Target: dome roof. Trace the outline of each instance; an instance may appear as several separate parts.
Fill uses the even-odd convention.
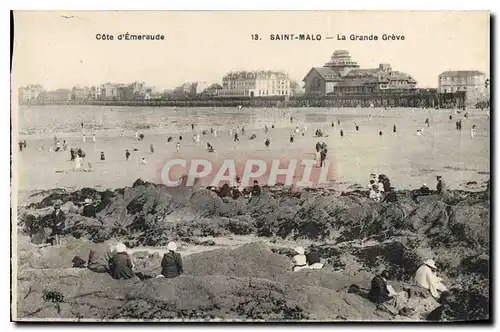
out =
[[[333,54],[330,60],[330,61],[325,64],[325,67],[346,67],[359,68],[359,66],[356,61],[352,60],[351,56],[347,50],[336,50]]]

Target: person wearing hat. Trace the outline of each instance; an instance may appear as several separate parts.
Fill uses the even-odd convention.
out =
[[[430,195],[431,191],[430,193],[430,188],[428,187],[426,183],[422,183],[424,184],[419,188],[419,194],[422,195]]]
[[[162,270],[161,271],[161,276],[168,278],[174,278],[178,276],[183,273],[182,259],[180,254],[176,252],[177,246],[175,242],[170,242],[167,244],[167,248],[168,252],[164,256],[161,263]]]
[[[127,248],[123,243],[118,243],[116,246],[116,251],[110,260],[109,264],[110,272],[111,276],[115,279],[130,279],[136,275],[133,271],[134,266],[128,253],[126,252]]]
[[[302,269],[307,268],[307,259],[305,255],[305,251],[303,247],[299,246],[295,248],[295,252],[298,254],[294,256],[292,260],[293,264],[292,271],[298,271]]]
[[[96,209],[94,205],[93,204],[92,199],[88,198],[87,198],[84,200],[84,204],[81,215],[85,217],[92,218],[96,218]]]
[[[56,245],[60,245],[60,237],[63,231],[64,230],[66,217],[64,213],[60,208],[60,204],[56,203],[54,206],[54,210],[52,213],[52,232],[51,236],[52,236]]]
[[[425,289],[429,290],[434,298],[439,298],[440,296],[438,292],[439,291],[443,292],[447,290],[446,286],[441,283],[442,279],[436,276],[434,272],[437,268],[433,259],[429,259],[423,262],[423,263],[416,272],[415,279],[417,285]]]

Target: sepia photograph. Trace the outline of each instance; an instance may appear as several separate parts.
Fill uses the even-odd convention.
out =
[[[490,211],[491,120],[490,11],[27,11],[19,10],[12,13],[11,124],[11,320],[18,322],[316,322],[344,323],[401,322],[492,322]]]

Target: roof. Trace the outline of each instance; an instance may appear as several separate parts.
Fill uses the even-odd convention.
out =
[[[361,79],[350,79],[340,82],[335,86],[338,87],[344,87],[359,86],[363,86],[367,84],[371,84],[378,83],[378,79],[370,78],[363,78]]]
[[[439,77],[445,76],[448,77],[467,76],[474,76],[485,75],[485,74],[479,71],[475,70],[467,70],[463,71],[446,71],[440,74]]]
[[[328,67],[314,67],[307,73],[306,77],[313,71],[314,71],[322,78],[326,81],[336,81],[340,78],[340,74]]]

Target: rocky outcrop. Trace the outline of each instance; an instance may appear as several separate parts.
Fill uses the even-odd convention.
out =
[[[325,271],[311,271],[289,272],[290,258],[295,253],[286,248],[266,248],[253,245],[233,251],[216,250],[202,254],[193,254],[184,260],[189,275],[174,282],[171,292],[179,292],[175,287],[184,287],[188,284],[197,285],[208,275],[217,275],[212,287],[218,287],[219,283],[230,283],[240,294],[229,304],[202,307],[194,302],[171,303],[166,300],[141,296],[126,304],[124,311],[102,314],[108,317],[133,317],[141,305],[161,308],[155,315],[148,311],[149,318],[162,317],[196,317],[194,309],[204,317],[229,317],[263,319],[292,319],[296,317],[323,317],[321,312],[330,305],[309,303],[308,297],[299,301],[308,291],[321,298],[338,287],[350,285],[339,280],[357,280],[366,287],[373,275],[387,268],[398,282],[409,283],[416,270],[424,259],[433,258],[439,266],[440,271],[453,287],[453,297],[440,309],[448,319],[455,320],[465,316],[469,319],[483,319],[489,314],[485,305],[489,300],[489,198],[484,192],[451,191],[446,197],[436,195],[418,196],[416,192],[398,191],[398,203],[376,203],[369,200],[367,193],[359,190],[342,193],[333,191],[305,190],[299,192],[284,188],[263,188],[261,195],[249,199],[222,197],[209,189],[189,190],[172,189],[138,180],[133,187],[103,192],[87,188],[72,193],[60,190],[52,191],[40,201],[19,208],[19,229],[35,243],[45,242],[50,221],[51,204],[63,201],[67,217],[65,236],[79,238],[80,243],[89,243],[119,237],[129,246],[163,246],[173,240],[188,243],[202,243],[205,236],[253,235],[291,240],[306,239],[316,242],[316,248],[325,263]],[[276,295],[270,303],[273,314],[258,311],[265,305],[255,296],[240,289],[240,284],[247,278],[256,281],[256,295],[271,289],[284,296]],[[161,281],[147,279],[158,273],[161,257],[146,255],[137,259],[146,280],[153,288]],[[30,268],[45,268],[53,263],[36,264],[44,259],[43,251],[37,250],[22,252],[18,257]],[[86,218],[77,214],[77,209],[87,197],[92,198],[98,207],[97,218]],[[357,311],[372,318],[373,310],[366,312],[355,306],[347,315],[340,309],[333,312],[341,319],[355,319]],[[89,249],[84,245],[81,253],[77,250],[69,250],[64,262],[78,254],[85,259]],[[339,273],[334,278],[323,273]],[[469,303],[465,298],[477,298]]]

